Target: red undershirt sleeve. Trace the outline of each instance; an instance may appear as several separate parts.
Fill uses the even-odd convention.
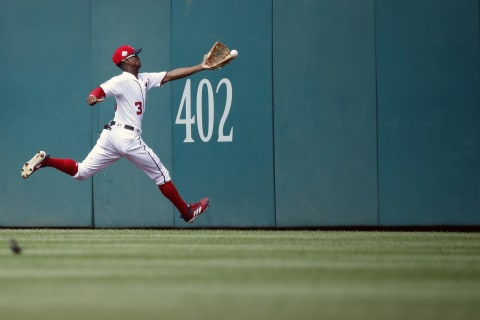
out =
[[[96,97],[97,99],[101,99],[105,97],[105,93],[103,89],[100,87],[98,87],[94,89],[90,92],[90,95],[92,95]]]

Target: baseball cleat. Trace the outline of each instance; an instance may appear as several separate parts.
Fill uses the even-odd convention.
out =
[[[190,204],[188,210],[186,214],[181,216],[186,222],[191,223],[200,215],[207,211],[208,208],[210,204],[210,199],[206,197],[202,199],[198,202],[193,204]]]
[[[26,179],[31,175],[37,170],[42,167],[42,163],[50,156],[48,155],[47,155],[45,151],[38,151],[29,161],[25,163],[21,171],[21,175],[23,179]]]

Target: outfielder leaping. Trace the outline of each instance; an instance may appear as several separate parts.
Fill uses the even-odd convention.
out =
[[[198,203],[186,204],[181,197],[172,181],[168,171],[155,153],[143,140],[141,136],[142,128],[142,121],[146,106],[146,95],[149,90],[155,87],[160,87],[167,82],[189,76],[198,72],[213,68],[204,60],[196,66],[181,68],[166,72],[148,73],[139,73],[141,62],[138,55],[142,49],[135,49],[127,44],[116,49],[113,54],[112,61],[124,72],[107,81],[91,91],[87,99],[87,103],[92,106],[108,97],[114,96],[116,100],[116,107],[114,119],[106,124],[96,144],[84,160],[78,163],[74,160],[67,158],[52,158],[44,151],[37,152],[22,168],[21,175],[25,179],[39,169],[46,167],[52,167],[80,180],[86,179],[123,157],[129,160],[148,175],[158,186],[162,194],[172,202],[179,211],[186,222],[192,222],[209,207],[210,198],[203,198]]]

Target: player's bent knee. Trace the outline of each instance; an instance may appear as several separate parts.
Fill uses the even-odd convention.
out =
[[[92,176],[93,174],[94,173],[88,170],[87,170],[79,164],[77,173],[73,176],[74,179],[79,180],[85,180]]]

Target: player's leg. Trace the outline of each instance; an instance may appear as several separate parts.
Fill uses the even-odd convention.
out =
[[[31,159],[24,164],[22,168],[21,173],[22,178],[26,179],[36,171],[41,168],[46,167],[52,167],[72,176],[73,176],[77,173],[78,169],[77,163],[73,159],[65,158],[53,158],[48,155],[45,151],[38,151]]]
[[[159,189],[164,196],[168,199],[169,199],[172,204],[174,204],[178,211],[183,215],[187,214],[188,210],[188,206],[184,200],[183,200],[175,186],[171,180],[167,182],[165,182],[162,184],[158,185]]]
[[[179,194],[175,186],[171,180],[162,184],[158,186],[163,195],[169,199],[177,208],[180,212],[183,219],[187,222],[192,223],[199,215],[203,213],[208,209],[210,200],[206,198],[201,199],[199,202],[187,205],[183,200]]]
[[[208,208],[210,204],[210,199],[206,197],[202,199],[198,202],[187,205],[181,197],[172,181],[168,181],[158,186],[163,195],[167,198],[174,204],[181,214],[181,217],[187,222],[191,223],[201,214],[205,212]]]
[[[43,166],[48,167],[52,167],[71,176],[74,176],[78,171],[78,165],[76,161],[72,159],[68,158],[57,158],[47,157],[47,158],[44,163]]]
[[[95,146],[81,163],[78,163],[74,160],[69,158],[53,158],[44,151],[39,151],[28,161],[24,165],[21,171],[21,175],[25,179],[41,168],[48,167],[52,167],[73,177],[79,180],[86,179],[120,158],[120,156],[110,148],[108,148],[108,131],[106,134],[102,133]]]
[[[105,129],[97,141],[96,144],[82,162],[78,163],[78,172],[73,177],[78,180],[84,180],[92,176],[121,158],[122,156],[117,150],[119,142],[117,140],[113,131]]]
[[[182,215],[187,213],[188,209],[188,206],[185,201],[181,197],[171,179],[169,172],[160,160],[158,156],[140,139],[132,143],[125,157],[143,171],[156,183],[163,195],[171,201]]]
[[[180,213],[183,219],[188,222],[193,222],[197,217],[208,209],[209,203],[209,198],[204,198],[196,203],[188,204],[183,200],[174,184],[171,180],[169,172],[152,149],[145,144],[143,140],[140,138],[134,141],[130,146],[128,152],[125,157],[133,163],[140,169],[146,173],[158,186],[162,194],[171,201]]]

